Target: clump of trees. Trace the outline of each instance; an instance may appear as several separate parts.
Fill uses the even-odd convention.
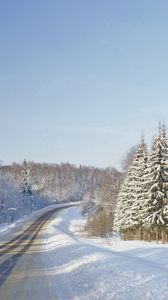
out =
[[[119,188],[121,181],[122,174],[117,171],[117,170],[113,168],[109,168],[105,170],[105,171],[101,179],[101,181],[94,193],[92,192],[83,199],[83,211],[88,213],[88,217],[85,229],[86,229],[89,234],[93,236],[107,237],[107,236],[111,235],[113,227],[114,215],[115,210],[116,206],[116,201]]]
[[[3,172],[0,172],[0,223],[3,222],[13,222],[13,220],[29,212],[28,208],[25,202],[25,205],[24,203],[24,197],[22,193],[21,194],[20,186],[12,176]]]
[[[166,129],[164,124],[159,126],[158,134],[153,138],[151,150],[148,154],[147,149],[143,138],[138,146],[132,162],[126,174],[118,195],[118,199],[116,209],[114,221],[114,229],[122,234],[124,239],[133,239],[138,238],[146,240],[156,240],[157,242],[161,239],[163,243],[168,240],[168,146]]]
[[[97,209],[96,213],[88,218],[87,223],[85,228],[90,235],[93,236],[99,236],[102,238],[106,237],[109,235],[111,235],[113,223],[113,215],[102,208],[98,208],[100,209]]]

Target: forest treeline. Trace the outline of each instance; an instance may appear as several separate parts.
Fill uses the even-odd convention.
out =
[[[3,222],[20,217],[33,211],[34,210],[53,204],[74,201],[84,201],[85,211],[89,211],[91,206],[95,208],[97,206],[95,197],[96,191],[102,184],[105,180],[105,178],[109,178],[110,183],[113,183],[115,177],[120,177],[120,173],[115,168],[101,169],[93,167],[83,166],[77,167],[68,163],[57,164],[37,163],[24,160],[23,163],[13,163],[12,165],[2,166],[0,168],[0,221]],[[92,198],[90,205],[90,199],[88,202],[88,207],[85,206],[87,197]]]

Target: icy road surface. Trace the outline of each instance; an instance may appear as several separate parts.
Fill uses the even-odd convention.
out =
[[[0,300],[52,300],[60,299],[64,300],[81,299],[89,300],[94,299],[109,300],[147,300],[168,300],[168,248],[163,246],[154,246],[138,248],[134,250],[124,251],[116,251],[95,245],[90,240],[78,237],[71,231],[73,219],[80,218],[78,207],[73,207],[61,209],[51,207],[35,213],[12,228],[4,234],[0,234]]]

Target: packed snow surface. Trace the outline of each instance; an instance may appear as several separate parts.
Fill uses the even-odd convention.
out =
[[[40,265],[35,267],[26,276],[34,282],[40,277],[41,283],[43,279],[48,280],[48,287],[54,286],[55,294],[51,294],[49,299],[74,300],[90,300],[94,299],[109,300],[168,300],[168,246],[159,244],[136,241],[122,241],[116,236],[110,239],[92,239],[83,234],[81,229],[85,221],[81,216],[79,206],[74,206],[60,211],[51,221],[46,229],[46,242],[42,249]],[[17,273],[17,279],[20,283],[24,275]],[[14,282],[15,278],[15,274],[11,274],[8,281]],[[41,296],[43,300],[43,291]]]
[[[137,241],[122,241],[116,236],[110,239],[91,239],[82,236],[82,227],[84,223],[81,216],[79,207],[73,207],[61,211],[60,217],[52,222],[50,230],[55,232],[52,241],[48,241],[48,252],[53,248],[57,250],[57,258],[55,258],[55,266],[50,269],[48,273],[57,275],[57,279],[56,284],[57,288],[57,293],[61,299],[113,299],[117,300],[142,299],[154,299],[159,300],[163,299],[168,300],[168,245],[158,245],[152,243]]]

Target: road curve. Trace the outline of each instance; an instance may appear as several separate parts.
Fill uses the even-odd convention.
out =
[[[44,255],[46,247],[47,237],[45,233],[45,230],[52,219],[58,212],[62,208],[55,208],[45,212],[41,215],[39,214],[34,221],[30,220],[24,222],[16,229],[4,236],[0,244],[0,300],[11,300],[18,299],[16,300],[39,299],[57,299],[57,296],[55,290],[52,293],[51,298],[48,298],[50,293],[51,288],[48,283],[40,278],[36,280],[36,283],[31,281],[31,269],[32,272],[42,264],[44,264],[45,259]],[[24,274],[23,275],[20,281],[20,274]],[[43,292],[41,295],[41,291]]]

